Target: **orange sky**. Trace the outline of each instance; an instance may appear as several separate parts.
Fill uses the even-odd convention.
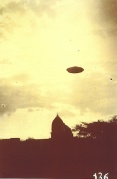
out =
[[[21,137],[19,138],[25,139],[29,137],[40,138],[46,138],[50,137],[51,127],[51,123],[58,112],[60,116],[67,125],[71,127],[83,121],[89,122],[94,120],[103,119],[107,120],[111,116],[116,114],[117,102],[117,89],[116,60],[117,52],[116,48],[117,44],[117,13],[117,2],[110,0],[96,0],[48,0],[0,0],[0,138]],[[77,74],[70,74],[65,69],[71,66],[80,66],[84,68],[84,72]]]

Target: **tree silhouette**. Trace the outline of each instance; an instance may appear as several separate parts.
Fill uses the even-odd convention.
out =
[[[112,119],[107,122],[106,122],[102,120],[98,120],[97,122],[87,123],[83,122],[79,125],[76,125],[72,130],[73,132],[77,132],[77,137],[82,137],[86,138],[89,137],[96,138],[105,139],[103,138],[108,139],[106,138],[110,139],[113,138],[113,139],[117,137],[117,115],[116,115],[112,117]]]

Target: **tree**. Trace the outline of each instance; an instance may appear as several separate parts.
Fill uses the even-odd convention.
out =
[[[117,115],[115,116],[113,116],[112,119],[107,122],[106,122],[102,120],[98,120],[97,122],[87,123],[83,122],[79,125],[76,125],[72,130],[73,132],[77,132],[77,137],[83,137],[88,138],[86,137],[99,138],[111,138],[109,139],[117,137]]]

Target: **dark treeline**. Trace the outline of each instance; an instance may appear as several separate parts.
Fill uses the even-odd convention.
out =
[[[83,124],[77,125],[72,130],[72,131],[77,132],[77,137],[82,138],[82,137],[87,138],[96,138],[101,140],[105,140],[108,141],[109,139],[116,140],[117,134],[117,117],[116,115],[114,116],[108,121],[99,120],[96,122],[89,123],[83,122],[81,123]]]
[[[25,141],[20,141],[20,139],[8,139],[0,140],[0,178],[9,178],[14,177],[20,178],[26,177],[31,178],[31,177],[55,178],[59,177],[70,178],[93,178],[94,173],[102,172],[104,174],[109,173],[109,179],[117,178],[117,119],[115,115],[111,120],[107,122],[101,121],[90,123],[83,123],[80,125],[76,125],[72,131],[77,131],[78,137],[68,138],[60,138],[56,140],[55,138],[40,140],[32,139],[28,139]]]

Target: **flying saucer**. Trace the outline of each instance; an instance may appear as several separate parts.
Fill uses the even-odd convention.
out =
[[[75,66],[71,67],[70,67],[66,69],[69,73],[80,73],[84,71],[85,70],[81,67]]]

